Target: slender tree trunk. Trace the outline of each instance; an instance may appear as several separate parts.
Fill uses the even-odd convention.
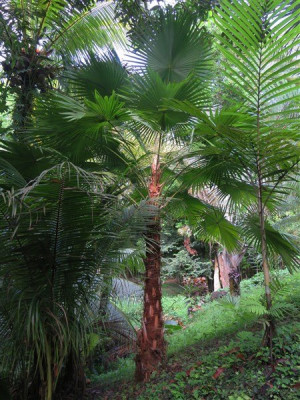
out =
[[[260,148],[261,140],[261,93],[262,89],[261,85],[262,63],[263,65],[262,56],[262,43],[261,41],[259,52],[259,65],[257,87],[258,87],[257,100],[257,116],[256,120],[257,138],[257,149],[256,160],[258,184],[258,189],[257,194],[260,229],[261,242],[262,260],[265,288],[266,306],[267,310],[270,310],[272,305],[272,300],[270,286],[270,280],[271,282],[270,274],[267,251],[267,247],[265,225],[265,218],[263,196],[263,175],[262,171],[263,159]],[[275,326],[271,318],[269,316],[267,323],[268,323],[266,329],[263,341],[263,345],[269,346],[270,351],[270,361],[272,361],[272,351],[273,337]]]
[[[262,264],[264,277],[265,291],[266,303],[266,307],[269,312],[272,306],[272,299],[270,285],[271,280],[268,260],[267,249],[266,233],[265,228],[265,221],[264,206],[262,196],[262,184],[260,168],[258,162],[258,206],[260,226],[261,241],[262,259]],[[273,349],[272,349],[275,326],[274,322],[270,317],[268,319],[265,332],[263,340],[263,345],[269,347],[270,351],[270,361],[273,357]]]
[[[219,264],[218,256],[216,253],[214,264],[214,291],[216,291],[220,289],[221,287],[220,277],[220,273]]]
[[[160,237],[161,225],[160,216],[158,215],[153,218],[152,224],[148,225],[148,230],[146,234],[146,257],[144,261],[146,271],[144,293],[144,306],[142,323],[142,327],[138,334],[138,338],[137,342],[138,350],[136,357],[136,372],[135,376],[137,381],[148,381],[152,372],[157,369],[160,363],[164,360],[165,356],[166,347],[164,339],[164,327],[162,315],[162,305],[161,300],[162,296],[160,275],[161,263],[161,246]],[[158,207],[157,200],[161,192],[160,176],[161,172],[157,156],[152,165],[152,172],[149,190],[150,203]]]

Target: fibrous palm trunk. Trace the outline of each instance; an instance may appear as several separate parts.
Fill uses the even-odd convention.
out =
[[[21,89],[21,90],[16,100],[14,109],[13,114],[13,119],[14,135],[15,139],[19,141],[23,140],[24,129],[29,121],[32,114],[34,97],[33,94],[33,89],[29,87],[25,87]]]
[[[162,304],[161,300],[162,296],[160,275],[161,263],[161,244],[160,239],[161,223],[159,214],[157,214],[149,225],[146,235],[146,257],[144,261],[145,267],[144,307],[142,323],[142,327],[138,334],[138,342],[137,340],[138,351],[136,357],[136,381],[145,381],[149,380],[151,374],[165,358],[165,353],[164,328],[162,314]],[[152,169],[151,180],[149,186],[149,192],[150,204],[156,206],[159,211],[158,199],[161,193],[160,177],[161,173],[158,158],[157,156],[152,165]]]

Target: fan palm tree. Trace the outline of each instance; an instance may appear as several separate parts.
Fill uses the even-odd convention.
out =
[[[137,357],[137,380],[147,380],[151,373],[164,358],[165,350],[161,301],[160,268],[160,215],[170,210],[178,216],[190,215],[190,223],[200,220],[206,228],[211,229],[211,235],[231,249],[237,244],[237,231],[225,218],[222,212],[188,194],[188,187],[180,181],[181,171],[189,168],[189,162],[184,161],[182,155],[189,140],[192,122],[185,112],[175,112],[166,105],[170,99],[189,100],[205,109],[209,103],[207,84],[210,70],[208,37],[190,17],[167,12],[162,18],[160,27],[151,28],[153,40],[149,43],[145,40],[147,32],[137,37],[135,42],[140,44],[133,54],[130,75],[121,65],[115,53],[98,59],[94,55],[79,69],[70,73],[72,97],[58,95],[50,96],[49,101],[41,103],[34,118],[38,128],[30,135],[30,139],[68,155],[71,161],[85,170],[94,171],[105,161],[106,173],[117,173],[133,203],[145,202],[158,212],[149,225],[144,235],[146,243],[146,257],[144,261],[146,270],[143,325],[139,335],[139,351]],[[212,229],[214,223],[218,228]]]
[[[127,125],[131,135],[140,146],[137,161],[140,178],[134,181],[133,199],[146,198],[149,203],[157,206],[157,215],[145,235],[146,245],[144,303],[142,326],[138,336],[138,353],[136,357],[136,380],[147,381],[153,370],[164,360],[165,354],[164,328],[162,317],[160,273],[161,261],[161,246],[160,242],[161,218],[163,212],[171,212],[177,216],[189,217],[189,224],[199,223],[211,233],[211,237],[220,241],[231,249],[237,245],[238,237],[237,231],[231,223],[227,221],[222,211],[201,201],[188,193],[189,186],[181,178],[194,162],[192,155],[187,156],[193,123],[187,113],[169,108],[169,102],[178,102],[189,101],[204,110],[208,109],[210,102],[209,88],[210,70],[210,53],[209,38],[190,17],[180,14],[175,15],[167,12],[164,16],[159,27],[152,31],[150,42],[146,40],[147,32],[139,35],[135,42],[139,44],[132,57],[135,68],[130,81],[130,89],[123,91],[123,97],[133,113],[133,120]]]
[[[25,126],[31,116],[34,98],[37,93],[44,93],[50,88],[58,84],[54,82],[61,74],[61,70],[86,51],[100,49],[116,40],[122,41],[122,31],[114,21],[114,11],[112,5],[108,3],[98,5],[92,0],[73,1],[49,0],[45,1],[35,0],[24,1],[10,0],[0,5],[0,35],[2,39],[1,52],[4,59],[2,66],[3,89],[8,82],[10,91],[16,95],[13,117],[15,129],[19,130]],[[6,91],[2,90],[4,96]],[[18,132],[16,137],[20,138]]]

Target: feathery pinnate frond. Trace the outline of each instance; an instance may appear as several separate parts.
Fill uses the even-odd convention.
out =
[[[222,0],[215,14],[215,21],[222,33],[217,35],[219,42],[218,48],[223,54],[226,61],[225,74],[234,85],[243,100],[248,112],[252,117],[252,121],[249,125],[248,135],[252,135],[252,140],[259,152],[263,174],[267,175],[275,168],[278,172],[273,174],[279,176],[281,167],[278,163],[284,163],[292,168],[295,158],[299,158],[299,147],[295,144],[300,139],[297,119],[299,112],[299,56],[300,52],[299,47],[300,42],[299,33],[296,27],[300,17],[300,10],[289,1],[267,0],[262,1],[258,0],[243,1],[241,5],[238,1]]]

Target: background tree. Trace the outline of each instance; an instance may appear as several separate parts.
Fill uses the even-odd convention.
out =
[[[4,59],[2,63],[2,80],[1,84],[4,101],[9,92],[15,94],[15,103],[13,113],[13,123],[16,137],[21,138],[20,134],[15,132],[24,127],[31,116],[34,98],[39,93],[43,93],[57,85],[57,80],[66,64],[71,64],[73,59],[90,50],[99,50],[114,40],[120,39],[122,30],[117,29],[113,19],[114,15],[112,6],[108,4],[96,6],[95,1],[40,1],[36,0],[24,1],[11,0],[0,5],[0,34],[3,39],[1,46],[1,52]]]

